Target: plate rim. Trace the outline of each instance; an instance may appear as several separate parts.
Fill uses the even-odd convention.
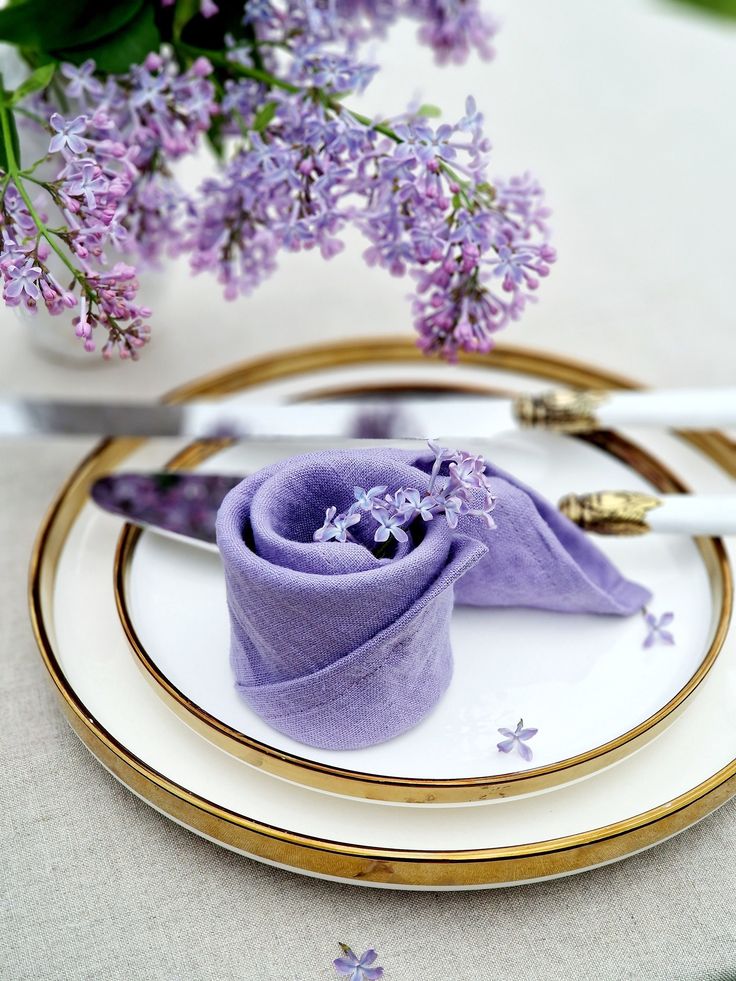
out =
[[[203,738],[242,761],[284,779],[328,793],[374,801],[418,806],[478,802],[540,792],[587,776],[622,759],[646,745],[676,719],[713,667],[725,640],[733,598],[733,583],[729,564],[721,539],[707,538],[694,540],[709,578],[715,625],[710,641],[695,671],[674,695],[647,718],[609,740],[583,752],[543,766],[497,774],[470,777],[436,778],[408,777],[372,773],[312,759],[259,740],[218,718],[177,687],[151,657],[137,630],[129,598],[129,584],[136,548],[142,537],[141,529],[126,523],[119,538],[114,558],[113,585],[116,607],[129,647],[154,691],[172,711]],[[650,452],[617,433],[609,432],[575,437],[592,444],[627,464],[665,493],[688,491],[682,480]],[[187,445],[165,464],[165,469],[188,469],[215,455],[222,446],[196,442]],[[363,385],[330,391],[351,396],[364,391]],[[437,385],[449,392],[464,392],[463,385]],[[208,394],[217,394],[216,385]]]
[[[651,846],[700,820],[736,794],[736,758],[700,783],[667,802],[617,822],[576,834],[531,843],[482,849],[442,851],[395,849],[336,842],[276,827],[232,811],[187,790],[132,754],[93,717],[67,680],[54,651],[53,633],[44,613],[53,595],[56,567],[68,530],[62,518],[76,516],[86,498],[85,476],[102,453],[111,465],[142,445],[143,440],[102,440],[75,468],[59,490],[42,521],[31,556],[28,593],[31,624],[39,651],[72,729],[110,772],[148,803],[189,828],[237,851],[297,870],[365,884],[443,888],[520,882],[578,871],[618,859]],[[271,357],[251,360],[174,391],[167,400],[181,399],[182,393],[203,394],[212,377],[245,375],[259,382],[274,380],[273,363],[278,359],[281,377],[316,367],[314,360],[334,355],[333,365],[422,359],[411,340],[399,337],[340,342],[286,350]],[[584,385],[591,371],[599,376],[601,388],[635,388],[635,383],[608,372],[524,348],[498,346],[491,355],[465,357],[461,360],[523,370],[519,360],[533,356],[541,367],[558,366],[568,383]],[[736,475],[736,457],[729,441],[719,433],[681,434],[731,475]]]

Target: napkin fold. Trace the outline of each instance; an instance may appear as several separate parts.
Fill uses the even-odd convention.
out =
[[[449,632],[453,602],[482,606],[526,606],[558,611],[626,615],[640,609],[650,597],[645,589],[625,579],[585,534],[534,491],[488,463],[485,470],[497,500],[495,531],[472,516],[463,516],[453,532],[441,515],[428,522],[414,521],[408,541],[398,545],[392,558],[377,559],[372,552],[375,523],[366,516],[350,530],[358,541],[341,543],[312,541],[328,506],[347,507],[353,499],[353,486],[428,489],[433,458],[430,454],[392,449],[320,451],[287,459],[247,477],[224,498],[217,519],[217,541],[223,560],[231,625],[231,663],[237,688],[254,711],[276,729],[301,742],[327,749],[355,749],[385,741],[416,725],[435,705],[451,681],[452,659]],[[444,469],[437,488],[448,479]]]

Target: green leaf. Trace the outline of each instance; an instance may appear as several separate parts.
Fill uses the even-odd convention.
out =
[[[736,18],[736,0],[678,0],[679,3],[686,3],[709,13],[726,17]]]
[[[56,69],[56,63],[50,62],[38,68],[9,95],[9,104],[14,105],[21,101],[27,96],[34,92],[41,90],[47,87],[51,81]]]
[[[427,104],[423,104],[417,111],[417,115],[429,118],[439,118],[442,114],[441,109],[435,105]]]
[[[136,17],[147,2],[143,0],[59,0],[50,4],[47,0],[25,0],[0,10],[0,39],[19,46],[45,51],[93,45],[96,41],[114,34]]]
[[[277,102],[269,101],[263,105],[255,116],[252,128],[257,132],[263,132],[274,117],[277,107]]]
[[[0,111],[2,113],[4,125],[0,131],[0,168],[7,173],[10,171],[8,155],[8,149],[6,143],[6,127],[9,134],[12,147],[12,154],[17,166],[21,167],[19,139],[13,112],[8,105],[8,99],[12,93],[3,92],[4,100],[4,104]]]
[[[175,5],[173,23],[173,35],[176,40],[179,40],[186,25],[192,18],[199,14],[200,8],[199,0],[178,0]]]
[[[149,52],[158,51],[161,41],[159,31],[155,21],[153,4],[145,4],[135,17],[114,33],[97,41],[94,45],[69,47],[61,49],[55,47],[51,53],[59,60],[80,64],[92,57],[100,71],[110,73],[125,73],[133,63],[141,63]]]

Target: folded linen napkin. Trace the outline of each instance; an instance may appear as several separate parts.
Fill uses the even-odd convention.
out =
[[[541,496],[503,472],[486,464],[489,485],[498,500],[495,531],[473,515],[462,515],[454,531],[443,518],[413,521],[407,541],[398,543],[392,558],[377,558],[372,552],[374,524],[365,519],[351,528],[355,541],[313,541],[328,506],[350,504],[355,486],[428,489],[434,458],[431,454],[392,449],[322,451],[290,458],[249,476],[226,495],[217,518],[217,539],[224,565],[231,624],[231,663],[238,689],[254,711],[275,728],[301,742],[328,749],[359,748],[385,741],[419,723],[437,702],[450,682],[452,667],[449,628],[453,602],[485,606],[526,606],[558,611],[627,615],[641,608],[649,598],[647,590],[624,579],[590,540]],[[448,480],[446,464],[434,486],[440,489]]]

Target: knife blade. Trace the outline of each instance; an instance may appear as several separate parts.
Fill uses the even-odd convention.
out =
[[[105,511],[156,533],[186,541],[190,544],[216,550],[215,527],[217,512],[225,495],[242,480],[242,476],[178,471],[149,473],[127,473],[111,474],[98,479],[91,487],[92,500]],[[560,510],[585,530],[606,535],[637,535],[649,532],[706,536],[736,534],[736,494],[699,495],[677,494],[648,494],[630,491],[602,491],[591,494],[568,495],[559,502]]]
[[[538,395],[521,395],[511,400],[480,396],[388,397],[288,404],[259,403],[238,397],[224,404],[203,400],[181,404],[45,401],[22,399],[0,399],[0,436],[21,437],[46,434],[116,436],[265,439],[286,438],[392,438],[424,440],[437,437],[486,438],[519,426],[574,433],[631,426],[659,426],[702,429],[736,426],[736,387],[721,389],[706,389],[606,392],[558,390]]]

